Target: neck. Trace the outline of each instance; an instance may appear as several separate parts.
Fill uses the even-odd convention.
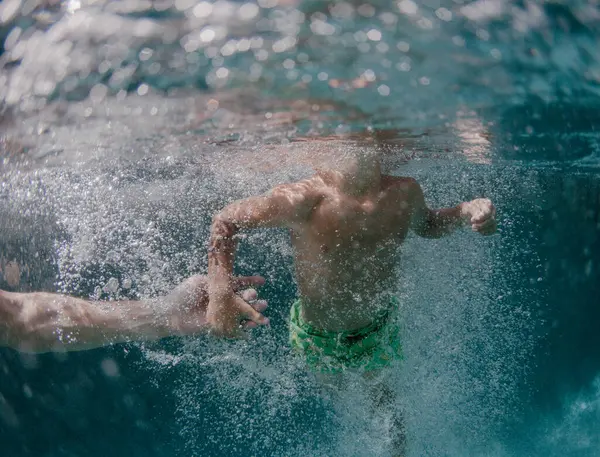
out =
[[[376,154],[356,154],[351,157],[344,160],[342,166],[336,167],[336,169],[321,170],[319,173],[327,183],[336,187],[346,194],[356,196],[361,196],[370,195],[376,193],[380,190],[381,182],[381,167],[379,159]]]

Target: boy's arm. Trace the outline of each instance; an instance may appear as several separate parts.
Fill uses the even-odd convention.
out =
[[[448,234],[465,224],[470,224],[473,230],[486,236],[496,232],[495,207],[489,199],[476,199],[469,202],[464,202],[454,207],[432,210],[427,207],[422,189],[418,183],[411,179],[411,200],[412,206],[411,227],[417,235],[428,238],[438,238]]]
[[[208,258],[209,298],[208,320],[215,332],[228,336],[239,335],[238,328],[240,319],[249,319],[259,324],[267,324],[269,320],[236,297],[231,288],[231,279],[233,272],[234,256],[236,244],[235,236],[240,230],[264,227],[297,227],[306,221],[320,198],[310,180],[279,186],[264,195],[252,197],[234,202],[226,207],[214,217],[211,231]]]

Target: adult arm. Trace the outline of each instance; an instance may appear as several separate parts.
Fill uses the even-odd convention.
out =
[[[236,241],[235,235],[241,230],[263,227],[285,227],[296,228],[306,220],[320,198],[312,182],[308,180],[279,186],[264,195],[252,197],[234,202],[226,207],[214,217],[211,230],[208,258],[209,293],[208,321],[214,332],[227,336],[239,336],[238,327],[240,320],[248,319],[258,324],[266,325],[269,321],[257,311],[234,295],[231,285],[233,270]]]
[[[167,336],[196,334],[206,330],[206,309],[208,302],[207,281],[205,276],[194,276],[186,280],[166,296],[150,300],[90,301],[59,294],[38,292],[32,293],[15,293],[0,291],[0,345],[11,347],[24,352],[39,352],[84,350],[122,342],[156,340]],[[235,278],[232,282],[234,289],[250,285],[259,285],[265,282],[262,277]],[[242,300],[254,300],[257,292],[250,290],[244,292]],[[251,306],[260,311],[266,308],[265,301],[255,301]]]
[[[410,178],[409,183],[411,191],[410,195],[412,211],[411,220],[411,227],[417,235],[428,238],[438,238],[451,233],[456,229],[466,224],[471,225],[472,230],[485,235],[493,234],[496,230],[495,207],[489,199],[480,198],[467,202],[463,202],[454,207],[437,209],[429,209],[426,204],[423,192],[419,184],[414,180]]]

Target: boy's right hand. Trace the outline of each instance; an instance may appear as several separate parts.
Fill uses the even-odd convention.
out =
[[[254,328],[258,325],[268,325],[270,320],[259,312],[264,310],[264,307],[254,306],[247,302],[244,297],[237,295],[229,285],[225,286],[221,286],[211,285],[207,313],[207,323],[209,327],[209,333],[216,336],[232,338],[241,338],[245,337],[244,329]]]

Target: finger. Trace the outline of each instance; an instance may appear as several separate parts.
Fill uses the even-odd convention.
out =
[[[481,223],[491,218],[492,218],[492,213],[486,211],[484,212],[480,212],[474,215],[471,219],[471,223],[474,224]]]
[[[243,317],[257,323],[261,325],[269,325],[269,319],[264,316],[250,305],[243,301],[241,301],[242,305],[240,310]]]
[[[232,279],[231,284],[235,291],[236,290],[250,286],[262,286],[265,282],[265,278],[258,275],[252,276],[246,276],[236,277]]]
[[[478,230],[486,230],[496,225],[496,223],[495,219],[490,219],[492,218],[488,219],[479,224],[475,224]]]
[[[254,309],[260,313],[264,312],[268,306],[268,304],[266,300],[259,300],[252,304],[251,305]]]
[[[483,224],[479,225],[473,226],[473,230],[481,234],[486,235],[492,234],[496,231],[497,227],[497,225],[494,220],[493,222]]]
[[[486,235],[490,235],[496,233],[497,229],[497,224],[494,224],[490,226],[485,228],[482,232],[482,234]]]
[[[243,323],[242,326],[244,330],[248,330],[253,329],[259,327],[257,326],[259,325],[252,321],[247,321]]]
[[[243,291],[241,295],[244,300],[248,302],[251,301],[256,300],[258,294],[257,294],[256,290],[252,289],[247,289]]]

